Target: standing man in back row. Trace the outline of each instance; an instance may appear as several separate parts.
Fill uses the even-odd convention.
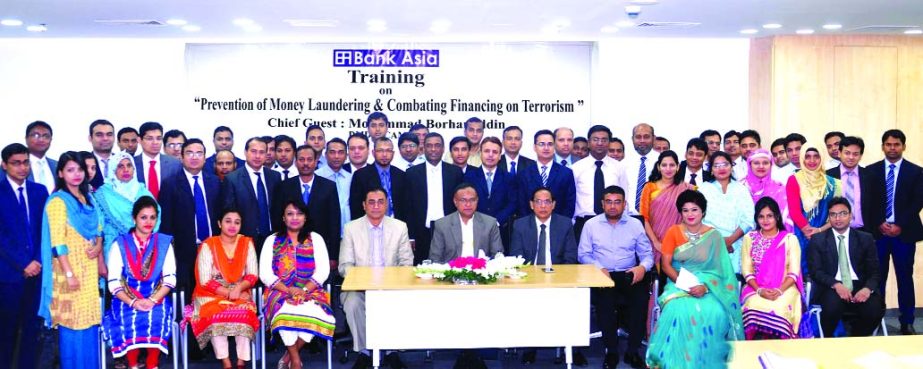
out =
[[[619,163],[625,165],[627,180],[627,187],[624,188],[626,195],[625,199],[629,205],[626,209],[630,215],[638,214],[638,210],[640,201],[640,195],[648,179],[660,154],[652,149],[655,135],[654,128],[650,125],[646,123],[640,123],[632,128],[632,142],[634,149],[626,155],[625,159]]]
[[[281,214],[270,214],[270,209],[277,184],[281,182],[280,174],[263,166],[268,144],[256,136],[247,140],[245,145],[246,153],[246,164],[228,175],[225,180],[225,186],[223,208],[236,207],[240,212],[242,223],[240,233],[254,239],[254,244],[258,254],[266,237],[272,233],[272,226],[271,217],[281,217]]]
[[[573,169],[576,192],[576,200],[574,228],[576,237],[578,240],[585,223],[595,216],[603,213],[602,199],[605,188],[611,186],[627,187],[628,183],[625,167],[619,162],[608,156],[608,145],[612,134],[608,127],[601,125],[594,125],[589,129],[587,136],[589,143],[589,155],[585,160],[581,160],[574,164]]]
[[[424,143],[424,150],[426,158],[426,164],[411,167],[406,174],[411,194],[419,194],[418,198],[411,202],[408,226],[411,239],[415,240],[414,255],[414,263],[419,264],[425,259],[429,258],[432,235],[432,226],[435,221],[456,210],[453,200],[454,189],[464,181],[464,176],[458,167],[441,161],[446,147],[443,137],[439,133],[434,132],[427,134]]]

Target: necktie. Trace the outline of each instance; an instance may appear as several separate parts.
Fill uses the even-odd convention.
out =
[[[103,166],[102,173],[103,177],[104,176],[108,175],[108,164],[109,158],[100,160]]]
[[[855,173],[852,171],[848,171],[844,173],[845,177],[846,191],[844,191],[844,195],[854,209],[855,207],[855,187],[852,180]]]
[[[45,171],[47,167],[47,165],[45,159],[42,159],[38,161],[38,169],[35,177],[37,182],[39,183],[47,186],[46,182],[45,181]]]
[[[894,170],[896,166],[895,164],[890,164],[888,173],[886,179],[886,220],[892,217],[894,208],[895,176]]]
[[[541,171],[542,186],[545,187],[547,187],[547,178],[548,180],[547,166],[545,165],[543,165]]]
[[[853,282],[849,266],[848,258],[847,249],[846,245],[844,241],[845,237],[844,235],[838,235],[838,245],[837,247],[838,251],[838,261],[840,272],[842,285],[843,284],[851,293],[853,289],[852,281]]]
[[[547,235],[546,232],[546,225],[541,223],[540,227],[540,231],[535,260],[534,265],[540,265],[545,264],[546,260],[545,259],[545,252]]]
[[[302,198],[304,203],[307,207],[308,203],[309,205],[311,186],[308,184],[302,184],[303,188]]]
[[[157,199],[159,194],[159,182],[156,169],[156,160],[151,160],[148,172],[148,188],[150,192],[151,192],[155,199]]]
[[[390,170],[380,171],[380,179],[383,187],[387,195],[389,204],[388,211],[388,216],[393,216],[393,203],[391,187],[390,174]]]
[[[689,183],[694,186],[697,186],[696,178],[697,174],[696,173],[692,173],[691,175],[690,173],[690,181]]]
[[[407,169],[409,170],[413,165],[413,163],[412,162],[408,162],[407,165]]]
[[[260,212],[259,217],[259,235],[267,235],[271,231],[271,227],[269,223],[269,219],[268,196],[260,172],[253,172],[257,177],[257,197],[258,207]]]
[[[561,161],[561,165],[565,167],[568,167],[568,163],[566,159],[562,159]]]
[[[29,224],[28,207],[24,196],[24,192],[25,186],[22,186],[18,188],[19,195],[18,193],[18,198],[20,209],[21,214],[23,215],[23,219],[25,219],[27,225]]]
[[[642,156],[641,161],[639,168],[639,172],[638,177],[634,205],[636,210],[638,210],[640,201],[641,193],[643,192],[643,188],[646,183],[647,178],[646,171],[646,157]]]
[[[593,198],[594,206],[593,206],[595,214],[599,214],[603,213],[601,202],[603,196],[604,188],[604,177],[603,172],[601,168],[603,164],[603,160],[598,160],[595,162],[596,168],[594,176]]]
[[[290,170],[289,169],[285,169],[281,172],[283,172],[284,179],[288,179],[289,178],[289,174]]]
[[[195,210],[196,230],[196,236],[200,242],[206,240],[210,235],[210,228],[208,222],[206,201],[204,195],[198,181],[199,175],[192,176],[194,181],[193,186],[193,190]]]
[[[516,163],[515,161],[511,161],[510,164],[510,172],[514,177],[516,174]]]
[[[492,185],[493,181],[492,177],[493,173],[492,171],[488,171],[486,174],[488,196],[491,194],[492,190]]]

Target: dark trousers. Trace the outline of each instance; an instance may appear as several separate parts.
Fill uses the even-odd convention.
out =
[[[574,233],[577,243],[579,244],[581,237],[582,231],[584,227],[586,222],[595,216],[582,216],[575,218],[574,227]]]
[[[876,241],[878,252],[881,274],[881,284],[879,290],[883,297],[885,294],[885,288],[889,271],[889,261],[893,259],[898,292],[897,296],[900,314],[899,320],[901,324],[913,324],[914,320],[915,298],[913,275],[913,267],[916,247],[914,243],[909,244],[902,242],[899,238],[883,236]]]
[[[628,313],[625,319],[629,333],[628,352],[638,353],[642,338],[646,335],[645,324],[647,317],[647,302],[649,297],[650,273],[646,273],[643,279],[632,286],[630,274],[623,272],[610,272],[610,276],[615,283],[615,287],[607,288],[593,288],[591,294],[592,302],[596,308],[597,322],[601,329],[604,344],[610,353],[617,353],[618,343],[618,321],[615,310]]]
[[[422,263],[423,260],[429,259],[430,247],[432,236],[432,227],[434,222],[430,222],[430,228],[415,226],[414,238],[414,265],[418,265]]]
[[[41,331],[41,321],[37,314],[38,310],[41,276],[26,279],[23,281],[10,283],[4,282],[0,284],[0,295],[4,300],[0,305],[0,367],[32,369],[36,367],[40,345],[39,338]],[[13,365],[14,358],[17,338],[19,338],[18,353],[18,365]]]
[[[872,293],[867,301],[863,303],[852,303],[842,300],[832,289],[828,289],[817,297],[822,309],[821,316],[821,327],[824,333],[825,337],[832,337],[837,326],[843,318],[845,314],[851,317],[852,332],[850,332],[850,336],[871,336],[876,328],[880,323],[884,313],[883,298],[878,292]]]

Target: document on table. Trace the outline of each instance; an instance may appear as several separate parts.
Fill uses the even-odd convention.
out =
[[[684,291],[688,292],[692,287],[697,286],[702,284],[698,278],[691,272],[684,268],[681,268],[679,272],[678,276],[675,282],[676,287]]]

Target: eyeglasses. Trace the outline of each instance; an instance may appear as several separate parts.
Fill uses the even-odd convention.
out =
[[[830,212],[829,215],[832,218],[845,218],[850,216],[850,212],[848,211],[843,211],[839,212]]]
[[[377,153],[392,153],[392,155],[394,151],[391,149],[375,149],[374,151]]]
[[[714,166],[712,167],[721,169],[730,167],[733,165],[730,163],[724,162],[722,163],[716,163],[712,165]]]
[[[409,150],[416,149],[418,145],[414,144],[403,144],[405,145],[401,145],[398,147],[402,150]]]
[[[188,156],[194,158],[201,158],[205,156],[204,152],[196,151],[198,152],[187,151],[183,153],[185,154],[183,155]]]
[[[45,134],[38,133],[34,133],[30,135],[29,136],[29,137],[36,140],[41,139],[50,140],[52,137],[52,135],[50,134],[45,133]]]
[[[547,147],[553,147],[554,144],[550,142],[539,142],[535,144],[535,146],[544,148]]]
[[[620,206],[624,204],[626,202],[623,200],[603,200],[603,204],[609,206]]]
[[[177,149],[181,148],[184,144],[185,143],[168,143],[166,146],[173,149]]]
[[[547,199],[543,199],[541,200],[532,200],[533,204],[537,206],[549,206],[553,204],[554,202],[553,200]]]
[[[595,143],[608,143],[609,141],[609,139],[608,138],[598,137],[591,137],[590,140],[590,142]]]
[[[479,200],[476,198],[460,198],[462,199],[457,199],[458,202],[464,204],[473,204],[477,202]]]
[[[383,206],[387,203],[385,199],[379,199],[377,200],[368,200],[367,199],[366,204],[371,207],[378,207]]]

